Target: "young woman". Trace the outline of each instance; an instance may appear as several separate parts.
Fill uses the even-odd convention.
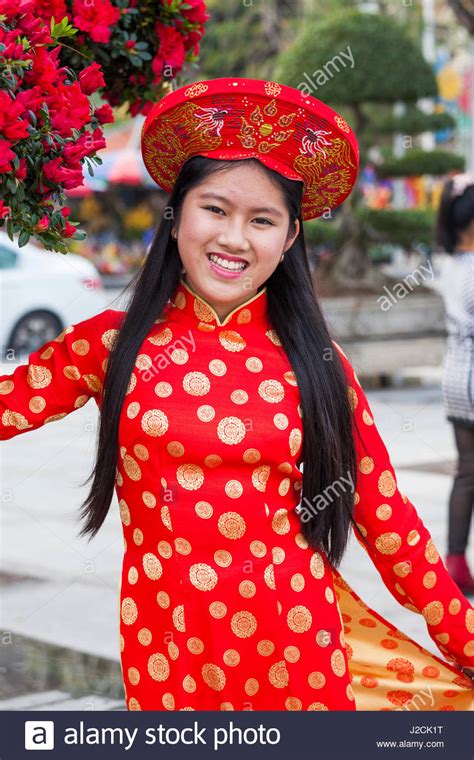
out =
[[[440,261],[438,278],[431,285],[442,294],[445,305],[448,340],[443,379],[443,393],[447,419],[452,423],[458,455],[458,464],[449,501],[447,569],[464,594],[474,594],[474,580],[466,559],[466,553],[474,504],[474,171],[456,175],[445,183],[437,217],[437,241],[449,255]]]
[[[354,136],[345,121],[319,101],[277,83],[243,79],[219,79],[180,89],[166,97],[149,113],[143,129],[143,153],[150,175],[171,195],[143,267],[132,284],[126,311],[108,311],[65,329],[58,338],[31,355],[28,365],[1,379],[1,432],[5,439],[61,418],[94,396],[102,415],[91,492],[83,506],[84,534],[94,535],[103,523],[116,487],[125,540],[121,593],[120,648],[127,707],[131,710],[470,710],[471,678],[474,661],[474,611],[449,575],[430,536],[410,501],[398,490],[395,475],[366,398],[348,359],[331,337],[314,294],[304,245],[303,222],[342,202],[356,180],[357,150]],[[446,659],[430,654],[370,608],[352,591],[337,570],[352,527],[399,604],[423,615],[432,638]]]

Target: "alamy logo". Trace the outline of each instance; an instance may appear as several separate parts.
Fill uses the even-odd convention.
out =
[[[54,721],[25,721],[25,750],[50,750],[54,749]]]

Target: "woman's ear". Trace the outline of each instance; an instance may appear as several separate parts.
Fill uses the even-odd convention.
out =
[[[284,250],[285,253],[291,247],[298,236],[300,231],[300,224],[299,219],[295,218],[295,234],[288,238],[289,242],[290,241],[289,243]]]

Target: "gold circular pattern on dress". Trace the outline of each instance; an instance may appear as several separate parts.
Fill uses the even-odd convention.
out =
[[[250,550],[252,554],[256,557],[260,558],[266,555],[267,549],[264,543],[258,540],[255,540],[250,543]]]
[[[101,341],[103,345],[106,349],[110,351],[114,348],[115,342],[118,337],[119,333],[119,329],[111,329],[104,332],[101,337]]]
[[[277,546],[272,548],[272,560],[274,564],[280,564],[284,561],[285,557],[285,552],[283,548]]]
[[[169,423],[167,416],[164,412],[158,409],[153,409],[148,411],[143,415],[141,423],[142,428],[146,434],[155,437],[164,435],[168,429]]]
[[[181,537],[177,537],[174,541],[175,548],[178,553],[182,555],[189,555],[192,549],[190,542],[186,539]]]
[[[29,400],[29,409],[34,413],[39,413],[43,411],[46,406],[46,400],[40,396],[35,396]]]
[[[256,586],[254,582],[247,580],[243,580],[239,585],[239,592],[242,597],[247,598],[251,598],[255,595],[256,591]]]
[[[141,461],[147,461],[149,458],[149,452],[145,445],[140,444],[136,444],[133,449],[136,457]]]
[[[138,615],[138,611],[137,606],[134,600],[130,597],[126,597],[122,600],[121,609],[121,617],[124,624],[129,625],[133,624],[136,620]]]
[[[284,496],[288,493],[291,483],[290,479],[288,478],[284,478],[280,483],[278,487],[278,492],[280,496]]]
[[[402,543],[402,539],[397,533],[393,532],[390,532],[379,535],[376,539],[375,543],[376,547],[380,553],[390,555],[396,553],[399,549]]]
[[[461,609],[461,603],[459,599],[455,598],[454,598],[450,601],[449,605],[448,610],[450,614],[458,614]]]
[[[288,672],[286,668],[286,663],[284,660],[276,663],[271,666],[268,672],[268,677],[271,684],[277,688],[283,688],[287,686],[289,681],[289,676]]]
[[[274,575],[274,567],[272,563],[265,568],[264,573],[264,578],[265,582],[270,589],[276,590]]]
[[[413,530],[411,531],[410,531],[407,537],[407,542],[410,546],[414,546],[418,543],[420,539],[420,535],[418,531],[417,530]]]
[[[325,570],[323,558],[319,552],[314,551],[310,559],[310,570],[311,574],[314,578],[319,580],[324,576]]]
[[[367,456],[361,459],[359,463],[359,470],[364,474],[369,474],[373,471],[374,467],[374,461],[371,457]]]
[[[307,540],[303,535],[302,533],[298,532],[295,536],[295,542],[299,548],[305,550],[307,549],[309,545]]]
[[[287,661],[291,663],[297,662],[300,658],[300,650],[295,646],[287,646],[284,651],[284,656]]]
[[[138,546],[142,544],[143,542],[143,533],[140,529],[136,528],[133,532],[133,539],[134,543]]]
[[[302,703],[300,699],[296,697],[288,697],[285,701],[285,706],[286,710],[291,711],[298,711],[302,710]]]
[[[244,688],[246,693],[250,696],[252,696],[257,693],[259,689],[259,685],[258,681],[254,678],[249,678],[245,683]]]
[[[363,410],[362,416],[363,422],[367,425],[371,425],[375,424],[373,419],[367,411],[368,410]]]
[[[169,675],[170,670],[168,660],[162,653],[156,653],[151,655],[148,661],[148,671],[151,677],[155,680],[159,681],[163,681],[167,679]]]
[[[328,603],[330,603],[330,604],[334,603],[334,599],[335,599],[333,590],[328,586],[325,590],[325,597]]]
[[[52,378],[52,374],[50,370],[43,366],[33,364],[28,366],[27,375],[27,382],[29,386],[35,389],[45,388],[50,385]]]
[[[297,385],[297,381],[296,376],[293,370],[288,370],[283,373],[283,376],[286,382],[291,385],[296,387]]]
[[[142,494],[142,498],[145,505],[149,508],[154,508],[156,505],[156,499],[154,495],[150,492],[145,490]]]
[[[393,567],[395,574],[399,577],[406,577],[412,570],[412,566],[410,562],[404,562],[396,563]]]
[[[273,379],[269,379],[261,382],[258,387],[258,391],[263,400],[269,403],[280,403],[284,398],[285,394],[283,386],[278,380]]]
[[[194,587],[201,591],[208,591],[213,589],[216,585],[218,581],[218,576],[214,569],[210,566],[204,563],[197,563],[192,565],[189,570],[189,577]]]
[[[204,463],[207,467],[212,468],[218,467],[222,463],[222,459],[219,455],[215,454],[210,454],[204,458]]]
[[[467,609],[465,619],[466,628],[469,633],[474,633],[474,609]],[[453,599],[450,606],[457,602],[460,604],[459,600]],[[451,608],[450,611],[451,613]]]
[[[132,585],[134,585],[138,580],[139,574],[138,576],[138,571],[136,567],[133,566],[129,568],[128,575],[128,582]]]
[[[212,617],[216,619],[220,619],[224,617],[227,613],[227,607],[223,602],[218,601],[212,602],[209,606],[209,611]]]
[[[288,510],[285,508],[279,508],[275,513],[272,520],[272,528],[277,534],[282,535],[287,534],[290,530],[290,523],[288,517]]]
[[[431,571],[430,571],[426,573],[425,574],[423,578],[423,583],[424,587],[430,589],[434,587],[437,581],[437,577],[435,572]]]
[[[250,357],[246,360],[245,365],[248,371],[255,373],[261,372],[263,369],[263,364],[261,360],[257,357]]]
[[[273,421],[276,428],[280,430],[285,430],[288,426],[289,422],[288,418],[285,414],[281,413],[278,413],[274,415]]]
[[[119,507],[121,520],[124,525],[129,526],[131,521],[130,512],[129,508],[124,499],[120,499],[119,503]]]
[[[319,646],[324,648],[330,644],[331,640],[331,635],[329,631],[322,629],[316,635],[316,642]]]
[[[252,313],[250,309],[248,308],[244,308],[239,312],[237,316],[237,320],[238,324],[246,324],[250,322],[252,317]]]
[[[129,395],[135,389],[137,381],[136,375],[132,372],[129,381],[126,393],[126,395]]]
[[[141,645],[146,646],[150,645],[150,644],[152,640],[152,635],[151,631],[147,628],[144,628],[140,629],[137,635],[138,640]]]
[[[141,707],[137,699],[133,697],[128,701],[128,709],[131,711],[141,711]]]
[[[198,516],[203,519],[208,519],[212,516],[213,512],[213,506],[208,502],[204,501],[200,501],[195,504],[195,511]]]
[[[326,682],[326,679],[323,673],[318,671],[314,671],[309,674],[308,678],[308,682],[311,688],[316,689],[323,688]]]
[[[226,364],[222,360],[214,359],[209,362],[209,368],[210,372],[216,376],[222,376],[226,374],[227,370]]]
[[[223,659],[225,664],[232,667],[237,666],[240,662],[240,655],[238,651],[234,649],[227,649],[223,655]]]
[[[242,389],[236,389],[230,394],[230,398],[233,403],[240,405],[247,403],[249,397],[246,391]]]
[[[167,450],[170,455],[175,457],[179,457],[183,456],[185,452],[185,448],[180,442],[176,441],[172,441],[167,444]]]
[[[250,448],[243,453],[242,457],[245,462],[250,464],[254,464],[260,460],[261,456],[260,452],[256,449]]]
[[[179,656],[179,650],[177,646],[174,641],[170,641],[168,644],[168,655],[172,661],[176,660]]]
[[[392,508],[387,504],[382,504],[377,508],[376,513],[377,518],[384,521],[389,519],[392,515]]]
[[[287,616],[287,624],[290,629],[296,633],[304,633],[311,627],[312,621],[312,616],[308,608],[302,605],[297,605],[289,609]]]
[[[171,557],[172,555],[172,548],[170,544],[166,541],[161,540],[158,544],[158,552],[163,558],[167,559]]]
[[[170,356],[171,360],[176,364],[180,365],[184,365],[189,359],[189,355],[187,351],[183,349],[174,349]]]
[[[137,402],[131,402],[127,408],[127,417],[130,419],[134,419],[138,414],[140,410],[140,404]]]
[[[157,601],[160,607],[164,608],[165,609],[169,607],[170,603],[170,598],[167,592],[163,591],[161,591],[157,593]]]
[[[160,578],[162,574],[162,566],[160,561],[158,557],[152,553],[146,553],[143,557],[142,562],[145,573],[150,580],[156,580]]]
[[[472,641],[467,642],[463,649],[463,653],[468,657],[472,657],[474,654],[474,640],[470,640]]]
[[[246,524],[244,518],[239,513],[232,511],[221,514],[218,520],[218,529],[221,534],[227,538],[234,540],[241,538],[244,534],[246,530]]]
[[[394,478],[392,474],[389,470],[384,470],[381,474],[378,479],[378,489],[381,494],[385,497],[390,497],[395,493],[396,489],[396,483]]]
[[[78,368],[74,366],[67,366],[63,368],[63,372],[64,376],[71,380],[79,380],[81,376],[81,374]]]
[[[226,550],[217,550],[214,554],[214,562],[221,567],[228,567],[232,562],[232,555]]]
[[[272,641],[268,640],[260,640],[257,645],[257,650],[260,655],[267,656],[272,655],[275,649],[275,646]]]
[[[208,422],[214,419],[216,413],[214,408],[210,405],[201,405],[196,412],[198,419],[203,422]]]
[[[0,394],[3,395],[9,394],[13,389],[14,385],[13,381],[9,380],[5,380],[1,382],[0,383]]]
[[[224,349],[231,352],[235,352],[242,351],[246,346],[246,342],[242,336],[236,331],[230,330],[220,331],[219,337],[219,341]]]
[[[179,605],[173,609],[172,616],[173,623],[178,631],[185,632],[184,605]]]
[[[427,542],[424,555],[426,560],[431,564],[435,564],[439,561],[440,557],[439,553],[436,547],[431,538]]]
[[[204,645],[201,639],[194,637],[190,637],[187,642],[187,647],[190,652],[196,655],[201,654],[204,650]]]
[[[343,676],[346,670],[346,665],[343,653],[340,649],[336,649],[331,655],[331,667],[336,676]]]
[[[261,492],[265,492],[266,488],[266,484],[268,479],[270,475],[270,467],[267,465],[260,465],[252,470],[252,484],[255,488]]]
[[[147,338],[152,345],[166,345],[172,340],[173,334],[169,327],[163,327],[161,331],[154,335],[149,335]]]
[[[446,645],[449,641],[449,634],[445,633],[440,633],[442,634],[437,634],[435,638],[442,644]]]
[[[164,708],[168,710],[174,710],[175,708],[175,700],[172,694],[170,693],[165,693],[162,697],[162,703]]]
[[[196,689],[196,683],[190,674],[186,675],[182,682],[183,689],[188,693],[193,693]]]
[[[240,638],[244,638],[252,636],[255,632],[257,628],[257,620],[253,614],[246,610],[236,612],[232,617],[231,622],[231,628],[234,634]]]
[[[82,395],[77,397],[76,401],[74,403],[74,408],[79,408],[83,406],[88,401],[89,397],[86,395]],[[31,410],[34,411],[36,410]]]
[[[329,708],[323,703],[319,702],[314,702],[309,705],[307,709],[309,711],[328,711]]]
[[[202,667],[201,673],[204,681],[208,686],[217,691],[221,691],[224,687],[226,682],[226,677],[224,671],[217,665],[210,663],[205,663]]]
[[[347,392],[348,394],[348,398],[351,411],[355,410],[358,404],[358,398],[357,394],[355,390],[352,386],[348,386]]]
[[[302,433],[300,429],[295,428],[290,432],[289,439],[289,447],[291,455],[295,455],[298,451],[301,445],[302,439]]]
[[[140,679],[140,674],[136,667],[130,667],[128,670],[128,678],[130,682],[132,685],[136,685],[139,683]]]
[[[291,587],[294,591],[299,592],[303,590],[305,585],[305,581],[304,576],[300,573],[295,573],[291,578],[290,583]]]
[[[141,469],[137,462],[128,454],[123,458],[123,466],[126,473],[130,479],[136,481],[140,480],[142,476]]]
[[[194,371],[192,372],[188,372],[184,377],[182,383],[185,392],[193,396],[200,396],[205,395],[210,392],[211,385],[209,380],[203,372]]]
[[[154,391],[157,396],[161,398],[166,398],[171,395],[173,391],[172,387],[170,383],[161,381],[156,384]]]
[[[188,490],[196,490],[200,488],[204,481],[204,474],[202,468],[195,464],[187,463],[181,465],[177,468],[176,475],[179,485]]]
[[[47,348],[40,354],[40,359],[42,360],[46,360],[50,358],[54,352],[54,347],[51,346]]]
[[[151,357],[147,354],[139,354],[136,359],[135,366],[141,371],[148,370],[152,366],[152,362]]]
[[[268,338],[270,339],[273,344],[278,346],[282,346],[282,344],[280,339],[278,335],[274,329],[271,329],[265,333]]]
[[[241,442],[245,436],[246,430],[244,423],[238,418],[234,416],[229,416],[220,420],[217,427],[217,434],[219,438],[223,443],[231,445],[237,444]]]
[[[428,604],[423,608],[422,613],[428,625],[435,625],[439,624],[442,620],[444,616],[444,609],[443,604],[439,601],[433,601]]]
[[[230,498],[238,498],[242,495],[243,491],[243,487],[241,483],[237,480],[230,480],[225,484],[224,488],[226,495]]]
[[[193,298],[193,306],[194,312],[196,316],[199,321],[208,322],[212,322],[214,318],[213,312],[210,307],[199,298]]]

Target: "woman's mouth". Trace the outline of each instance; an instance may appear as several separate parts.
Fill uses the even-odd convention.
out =
[[[225,259],[216,254],[207,254],[207,257],[213,270],[224,276],[237,276],[243,272],[249,265],[248,262],[243,261],[239,262]]]

